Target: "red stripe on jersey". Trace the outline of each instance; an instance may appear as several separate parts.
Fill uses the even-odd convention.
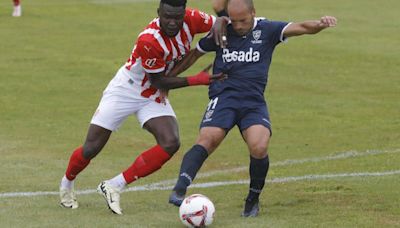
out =
[[[169,37],[165,36],[166,35],[161,34],[162,39],[163,39],[166,46],[169,51],[169,53],[165,60],[165,62],[171,61],[173,57],[172,54],[172,48]]]
[[[177,56],[182,56],[182,54],[179,48],[178,42],[177,42],[176,38],[172,38],[174,39],[171,39],[173,44],[174,44],[174,46],[177,51]]]
[[[147,75],[145,75],[142,81],[141,86],[143,87],[146,83],[148,80],[148,79]]]
[[[127,70],[130,70],[133,64],[134,65],[136,61],[135,57],[134,59],[133,56],[133,52],[130,57],[127,61],[127,63],[128,63],[130,64],[126,64],[125,67]]]
[[[190,49],[190,43],[187,36],[186,32],[182,32],[180,33],[181,39],[185,48],[185,52],[188,53]]]

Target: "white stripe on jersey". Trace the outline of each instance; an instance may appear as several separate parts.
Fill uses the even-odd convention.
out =
[[[172,60],[176,59],[178,57],[178,53],[177,52],[176,47],[175,47],[173,42],[172,39],[169,39],[173,55],[172,56]]]
[[[186,51],[185,50],[184,44],[181,38],[181,32],[179,32],[176,37],[175,37],[178,44],[178,45],[181,55],[185,55]]]
[[[284,37],[284,32],[288,27],[291,23],[292,25],[292,22],[289,23],[282,29],[280,37],[280,41],[283,43],[287,43],[287,37]]]
[[[193,39],[193,38],[190,32],[188,25],[185,23],[183,24],[183,28],[187,36],[189,44],[190,43],[191,43]]]
[[[196,47],[198,51],[200,51],[202,53],[207,53],[207,51],[206,51],[201,48],[199,43],[197,43]]]
[[[155,35],[154,36],[157,40],[161,47],[163,48],[164,52],[164,59],[168,58],[167,57],[170,53],[170,52],[167,47],[165,43],[163,38],[162,37],[160,33],[158,33]]]

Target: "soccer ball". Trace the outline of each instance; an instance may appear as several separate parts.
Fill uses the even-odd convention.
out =
[[[213,222],[215,210],[214,204],[212,203],[210,199],[203,195],[199,194],[194,194],[185,198],[182,203],[179,209],[180,218],[183,224],[189,227],[202,227],[209,226]]]

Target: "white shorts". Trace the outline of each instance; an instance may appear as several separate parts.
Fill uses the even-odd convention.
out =
[[[151,99],[143,97],[140,94],[141,88],[130,83],[130,77],[126,70],[122,67],[110,82],[105,90],[104,90],[102,98],[97,109],[92,118],[91,123],[100,126],[109,130],[114,131],[118,129],[126,118],[130,115],[135,114],[142,127],[150,119],[162,116],[172,116],[176,118],[176,116],[168,100],[166,100],[166,104],[158,103]]]

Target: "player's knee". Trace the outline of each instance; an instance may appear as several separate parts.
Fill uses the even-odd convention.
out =
[[[179,150],[180,146],[180,141],[178,137],[172,137],[168,139],[163,141],[164,142],[160,142],[160,146],[167,152],[172,156],[174,154]]]
[[[209,154],[211,154],[218,146],[220,142],[212,139],[213,138],[201,138],[197,140],[196,144],[200,145],[206,149]]]
[[[85,143],[83,147],[83,157],[86,159],[92,159],[100,152],[101,148],[102,147],[95,145],[97,144]]]
[[[250,150],[251,156],[257,159],[261,159],[266,157],[267,155],[267,145],[263,144],[255,144],[250,146]]]

